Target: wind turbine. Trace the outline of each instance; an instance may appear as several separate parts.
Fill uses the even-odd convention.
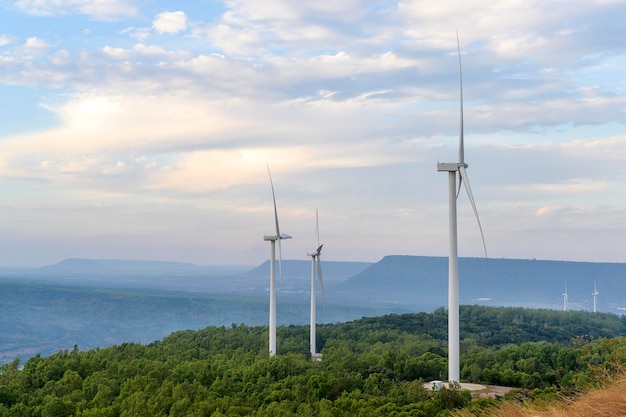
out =
[[[567,312],[568,310],[568,301],[567,286],[565,281],[565,290],[563,294],[563,311]]]
[[[320,256],[323,245],[320,245],[319,240],[319,229],[318,212],[316,208],[316,250],[306,254],[312,258],[311,273],[311,294],[310,317],[310,346],[311,358],[314,360],[319,360],[321,355],[316,352],[316,291],[315,278],[316,270],[319,281],[324,304],[325,306],[325,299],[323,282]]]
[[[482,228],[466,172],[468,166],[465,162],[464,157],[463,112],[463,99],[462,76],[460,44],[457,32],[457,44],[459,64],[460,98],[459,162],[451,163],[437,163],[437,172],[448,172],[449,182],[449,254],[448,311],[448,382],[460,382],[460,351],[459,328],[459,295],[458,272],[457,227],[457,198],[463,183],[476,217],[482,238],[486,258],[487,252]],[[456,176],[459,172],[458,193]]]
[[[291,236],[280,233],[275,194],[269,164],[267,166],[270,182],[272,192],[276,232],[275,235],[264,235],[264,241],[268,241],[271,243],[270,260],[270,300],[269,323],[269,355],[273,357],[276,353],[276,304],[275,253],[276,243],[278,240],[279,256],[279,267],[281,282],[282,280],[282,259],[281,240],[291,238]]]
[[[597,290],[596,286],[596,282],[594,280],[594,291],[592,294],[594,298],[594,308],[593,310],[595,314],[597,311],[597,297],[599,293]]]

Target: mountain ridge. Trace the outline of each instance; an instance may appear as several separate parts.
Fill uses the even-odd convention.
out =
[[[593,306],[593,289],[596,284],[599,294],[599,310],[623,314],[626,308],[626,264],[622,263],[495,258],[470,258],[460,257],[459,265],[460,303],[473,304],[558,309],[563,308],[563,294],[567,285],[569,304],[567,308],[592,310]],[[58,263],[38,268],[15,270],[0,269],[0,275],[5,278],[65,283],[96,287],[150,288],[177,291],[198,291],[206,293],[234,293],[250,296],[262,296],[268,290],[269,260],[255,266],[201,266],[184,262],[69,258]],[[429,311],[447,304],[448,258],[435,256],[387,255],[377,262],[322,261],[327,300],[363,304],[395,305],[405,311]],[[305,299],[310,287],[310,260],[282,260],[283,283],[280,292]]]
[[[460,301],[463,305],[477,303],[486,305],[519,306],[558,309],[563,306],[563,294],[566,285],[571,309],[590,309],[592,305],[592,294],[595,281],[604,307],[608,306],[615,312],[626,306],[626,264],[565,261],[527,260],[500,258],[463,258],[459,259],[459,281]],[[394,299],[398,302],[421,302],[433,308],[447,304],[448,257],[438,257],[402,255],[389,255],[362,272],[338,285],[337,290],[346,293],[355,293],[358,289],[364,297],[375,297],[379,299]]]

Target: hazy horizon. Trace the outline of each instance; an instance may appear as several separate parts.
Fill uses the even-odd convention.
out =
[[[269,258],[254,264],[238,263],[209,263],[205,264],[183,261],[176,261],[169,259],[143,259],[121,258],[88,258],[68,257],[55,262],[39,265],[4,265],[0,264],[0,268],[37,268],[55,265],[71,260],[106,261],[150,262],[159,263],[165,263],[188,264],[200,267],[217,267],[249,268],[254,269],[270,261]],[[626,262],[613,262],[558,259],[526,258],[513,258],[505,257],[493,258],[495,257],[484,258],[484,256],[459,256],[459,258],[474,259],[498,259],[521,260],[535,261],[556,262],[593,263],[622,264]],[[397,256],[421,257],[448,258],[448,255],[420,255],[398,254],[383,255],[379,260],[367,261],[348,259],[341,260],[337,259],[324,259],[322,256],[322,263],[327,262],[366,263],[374,264],[381,261],[384,257]],[[283,258],[282,262],[294,261],[311,263],[310,259]],[[276,262],[279,262],[277,258]]]

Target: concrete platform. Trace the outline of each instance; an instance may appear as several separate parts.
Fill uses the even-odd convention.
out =
[[[472,383],[464,383],[460,383],[461,389],[468,390],[473,394],[479,395],[481,397],[490,397],[494,398],[497,396],[502,396],[515,388],[510,387],[487,385],[478,384]],[[434,381],[429,381],[431,382],[424,383],[424,387],[428,390],[432,390]],[[448,382],[442,382],[442,386],[446,388],[450,388]]]

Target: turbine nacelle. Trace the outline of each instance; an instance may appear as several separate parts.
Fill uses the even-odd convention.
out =
[[[438,172],[456,172],[461,170],[461,168],[467,169],[469,165],[465,163],[439,163],[438,162],[437,167]]]
[[[313,252],[307,253],[307,256],[310,256],[315,257],[320,256],[322,247],[323,247],[323,243],[322,245],[319,245],[319,246],[315,252]]]
[[[274,241],[281,240],[290,239],[293,237],[292,236],[285,234],[281,234],[280,236],[274,235],[264,235],[263,239],[265,240],[263,241]]]

